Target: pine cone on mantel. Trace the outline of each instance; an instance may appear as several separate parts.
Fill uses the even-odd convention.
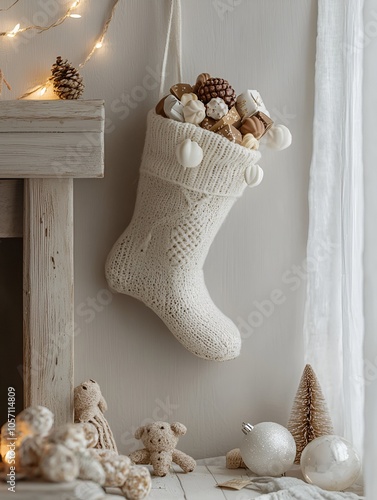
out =
[[[84,85],[78,71],[67,61],[58,56],[54,65],[53,65],[51,70],[52,74],[51,80],[53,84],[54,93],[61,99],[78,99],[82,94],[84,90]]]

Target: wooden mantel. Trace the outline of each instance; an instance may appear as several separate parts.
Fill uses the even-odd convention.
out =
[[[36,100],[21,101],[0,101],[0,237],[23,237],[24,257],[23,267],[24,281],[23,289],[24,299],[23,326],[24,346],[24,380],[25,406],[40,404],[48,407],[55,413],[57,424],[71,421],[73,417],[74,278],[73,271],[73,178],[99,178],[104,176],[104,102],[98,100],[84,101]]]

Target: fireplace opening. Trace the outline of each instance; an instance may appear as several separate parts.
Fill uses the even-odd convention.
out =
[[[23,292],[23,280],[22,276],[23,254],[23,243],[22,238],[0,238],[0,426],[8,420],[8,387],[14,387],[16,394],[16,401],[15,414],[19,413],[23,408]]]

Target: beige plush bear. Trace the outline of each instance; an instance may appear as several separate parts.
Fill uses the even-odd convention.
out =
[[[107,404],[101,392],[100,385],[95,381],[90,379],[77,386],[74,390],[74,413],[75,422],[88,422],[94,425],[98,432],[99,438],[95,448],[108,449],[115,451],[117,454],[117,449],[113,434],[107,421],[104,416],[104,412],[107,411]]]
[[[141,439],[145,447],[130,454],[131,460],[137,464],[152,464],[155,475],[163,477],[167,474],[172,463],[173,462],[180,466],[184,472],[192,472],[196,465],[195,460],[191,457],[180,451],[175,449],[180,436],[186,434],[187,428],[182,424],[178,422],[170,424],[166,422],[154,422],[152,424],[138,428],[135,433],[135,439]]]

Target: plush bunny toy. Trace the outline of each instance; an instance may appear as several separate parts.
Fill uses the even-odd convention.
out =
[[[95,381],[90,379],[77,386],[74,390],[74,400],[75,422],[89,422],[95,426],[99,435],[99,439],[95,448],[108,449],[115,451],[117,454],[117,449],[113,434],[107,421],[104,416],[104,412],[107,411],[107,404],[101,392],[100,385]]]
[[[155,475],[162,477],[167,474],[172,463],[173,462],[180,466],[184,472],[192,472],[196,465],[195,460],[191,457],[180,451],[175,449],[180,436],[186,434],[187,428],[181,423],[177,422],[170,424],[166,422],[154,422],[152,424],[138,428],[135,433],[135,438],[141,440],[146,448],[135,451],[129,455],[132,461],[137,464],[152,464]]]

